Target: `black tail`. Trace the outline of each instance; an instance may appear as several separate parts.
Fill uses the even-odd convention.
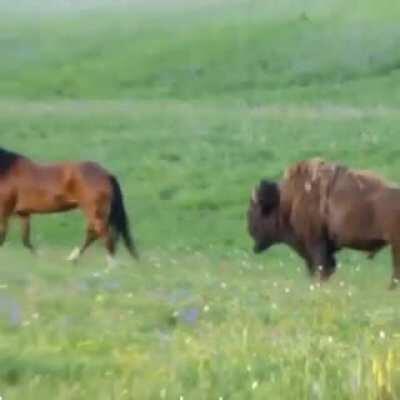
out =
[[[109,223],[114,232],[116,243],[121,235],[123,239],[127,249],[133,257],[138,258],[138,254],[135,247],[134,241],[132,237],[130,232],[128,216],[127,216],[124,205],[122,191],[117,179],[113,176],[110,176],[110,180],[112,187],[113,191],[113,195],[109,219]]]

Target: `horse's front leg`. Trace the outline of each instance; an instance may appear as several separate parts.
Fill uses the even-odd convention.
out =
[[[21,226],[21,236],[23,245],[27,248],[33,253],[36,253],[35,248],[32,244],[31,239],[31,232],[30,215],[18,215],[20,216]]]

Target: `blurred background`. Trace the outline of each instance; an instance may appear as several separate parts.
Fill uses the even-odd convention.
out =
[[[279,1],[245,0],[199,0],[183,1],[175,0],[145,1],[137,0],[69,1],[53,0],[33,1],[25,0],[9,1],[1,0],[1,92],[3,96],[24,98],[99,99],[220,99],[227,98],[252,104],[290,101],[300,103],[328,101],[372,105],[392,105],[400,100],[397,85],[399,61],[399,6],[391,0],[384,0],[378,4],[371,0],[349,2],[344,0],[285,0]]]

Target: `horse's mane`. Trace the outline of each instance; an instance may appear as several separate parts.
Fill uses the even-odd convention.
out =
[[[22,158],[22,156],[14,152],[10,151],[7,150],[1,147],[0,148],[0,176],[6,174],[16,161],[20,158]]]

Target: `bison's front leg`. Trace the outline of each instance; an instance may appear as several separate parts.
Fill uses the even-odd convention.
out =
[[[317,267],[314,263],[311,258],[305,257],[305,260],[308,272],[310,277],[313,278],[315,275],[317,271]]]
[[[400,242],[395,241],[397,242],[393,243],[392,244],[392,254],[393,272],[391,282],[389,288],[390,290],[395,289],[400,281]]]
[[[317,243],[309,247],[309,263],[312,264],[308,268],[314,271],[318,271],[320,280],[325,281],[329,279],[331,275],[335,272],[336,268],[336,260],[334,255],[334,251],[326,240],[321,242]]]
[[[324,281],[328,280],[333,273],[335,272],[336,268],[336,259],[333,253],[328,253],[327,258],[327,263],[324,265],[322,270],[320,274],[320,279]]]
[[[310,276],[311,277],[315,276],[317,269],[316,265],[313,260],[312,254],[307,247],[302,243],[296,243],[293,247],[294,249],[297,253],[304,261],[307,267],[308,272]]]

